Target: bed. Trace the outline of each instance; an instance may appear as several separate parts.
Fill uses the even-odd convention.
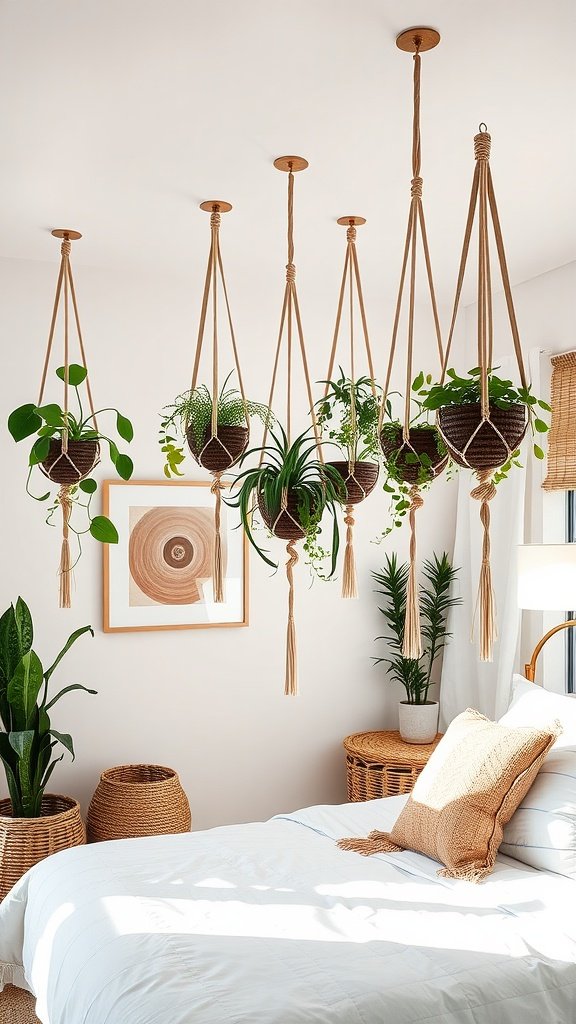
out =
[[[565,1024],[576,1021],[576,881],[499,855],[493,874],[480,885],[437,877],[438,863],[410,851],[367,858],[337,848],[334,840],[392,826],[407,798],[402,796],[362,803],[316,807],[276,817],[267,822],[225,827],[189,834],[97,844],[61,852],[31,869],[0,906],[0,980],[31,990],[37,998],[36,1012],[42,1024],[386,1024]]]

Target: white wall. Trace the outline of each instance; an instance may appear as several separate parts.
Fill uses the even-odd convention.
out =
[[[204,630],[104,635],[101,631],[101,550],[89,541],[77,572],[72,610],[57,609],[58,532],[43,525],[43,509],[25,495],[25,445],[16,446],[3,428],[0,437],[4,486],[1,507],[2,564],[0,602],[2,609],[20,593],[31,606],[36,626],[35,648],[47,664],[71,630],[90,621],[96,629],[96,639],[83,639],[68,656],[57,677],[63,683],[80,681],[99,690],[97,698],[75,693],[58,706],[54,726],[74,736],[78,759],[58,766],[52,788],[80,797],[85,809],[101,770],[116,763],[147,761],[175,766],[189,795],[196,827],[260,818],[298,805],[345,800],[345,774],[341,738],[353,731],[396,726],[398,693],[371,662],[381,624],[369,572],[382,564],[385,549],[407,554],[406,529],[377,546],[371,541],[381,531],[387,505],[379,489],[359,512],[355,543],[362,597],[356,602],[342,602],[338,583],[309,585],[306,567],[297,568],[297,619],[301,696],[291,700],[282,695],[287,591],[282,569],[274,578],[259,558],[251,557],[250,628],[237,630]],[[76,268],[76,282],[95,395],[99,404],[117,404],[133,419],[137,435],[132,446],[137,478],[163,478],[156,442],[157,410],[189,384],[202,271],[175,280],[83,266]],[[4,259],[0,264],[3,361],[0,382],[0,418],[3,424],[12,408],[36,397],[57,269],[55,264]],[[282,285],[258,288],[246,266],[227,271],[248,389],[258,399],[267,393]],[[336,249],[298,283],[314,380],[324,376],[333,323],[342,251]],[[419,518],[419,548],[422,555],[452,547],[455,487],[440,479],[432,489]],[[382,374],[392,310],[382,308],[376,286],[365,289],[377,365]],[[433,372],[434,342],[418,329],[418,347]]]

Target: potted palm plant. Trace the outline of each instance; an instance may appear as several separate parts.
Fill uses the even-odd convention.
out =
[[[239,510],[242,525],[250,542],[263,560],[273,568],[278,568],[254,537],[252,525],[252,513],[257,507],[269,531],[275,537],[288,541],[304,540],[304,549],[312,566],[322,575],[319,566],[327,552],[320,548],[317,541],[321,521],[326,511],[332,518],[331,568],[328,575],[332,576],[335,570],[339,544],[338,505],[345,497],[345,487],[341,476],[333,466],[321,462],[318,457],[316,441],[307,430],[290,443],[281,425],[277,424],[275,429],[269,432],[269,444],[246,454],[245,458],[254,453],[262,454],[260,465],[240,472],[231,487],[235,495],[226,502]]]
[[[387,555],[383,569],[372,574],[378,586],[377,593],[383,597],[385,603],[380,608],[386,624],[386,634],[375,639],[385,641],[390,652],[387,656],[374,658],[375,664],[384,664],[388,670],[388,678],[401,684],[406,692],[406,699],[399,702],[399,728],[402,739],[409,743],[422,744],[432,742],[437,733],[439,701],[429,699],[430,688],[434,685],[433,672],[438,657],[451,636],[447,629],[447,618],[450,608],[461,604],[461,600],[451,594],[451,588],[459,570],[453,568],[446,552],[440,556],[434,555],[423,563],[422,574],[424,580],[420,592],[420,608],[421,630],[424,643],[422,654],[418,659],[408,659],[402,655],[409,568],[408,564],[399,564],[396,554]]]
[[[82,635],[94,632],[88,625],[73,632],[50,667],[45,670],[33,647],[33,624],[29,609],[19,597],[17,602],[5,611],[0,620],[0,754],[6,777],[9,798],[0,800],[0,900],[21,875],[41,859],[58,850],[84,843],[85,835],[79,805],[74,798],[46,793],[46,788],[56,766],[65,755],[55,756],[55,748],[62,747],[75,757],[72,737],[55,729],[51,721],[51,712],[62,696],[76,689],[93,694],[97,692],[77,683],[66,686],[50,698],[48,690],[52,675],[67,652]]]

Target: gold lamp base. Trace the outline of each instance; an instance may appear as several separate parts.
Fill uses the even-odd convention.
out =
[[[525,678],[531,682],[535,682],[536,662],[543,647],[550,638],[559,632],[567,628],[576,627],[576,620],[572,619],[560,623],[547,632],[538,643],[534,650],[530,661],[525,666]]]

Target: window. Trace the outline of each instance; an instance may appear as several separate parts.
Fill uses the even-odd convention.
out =
[[[573,627],[566,631],[566,688],[569,693],[576,693],[576,631]],[[576,543],[576,491],[569,489],[566,493],[566,542]],[[576,617],[576,610],[567,610],[566,617],[571,620]]]

